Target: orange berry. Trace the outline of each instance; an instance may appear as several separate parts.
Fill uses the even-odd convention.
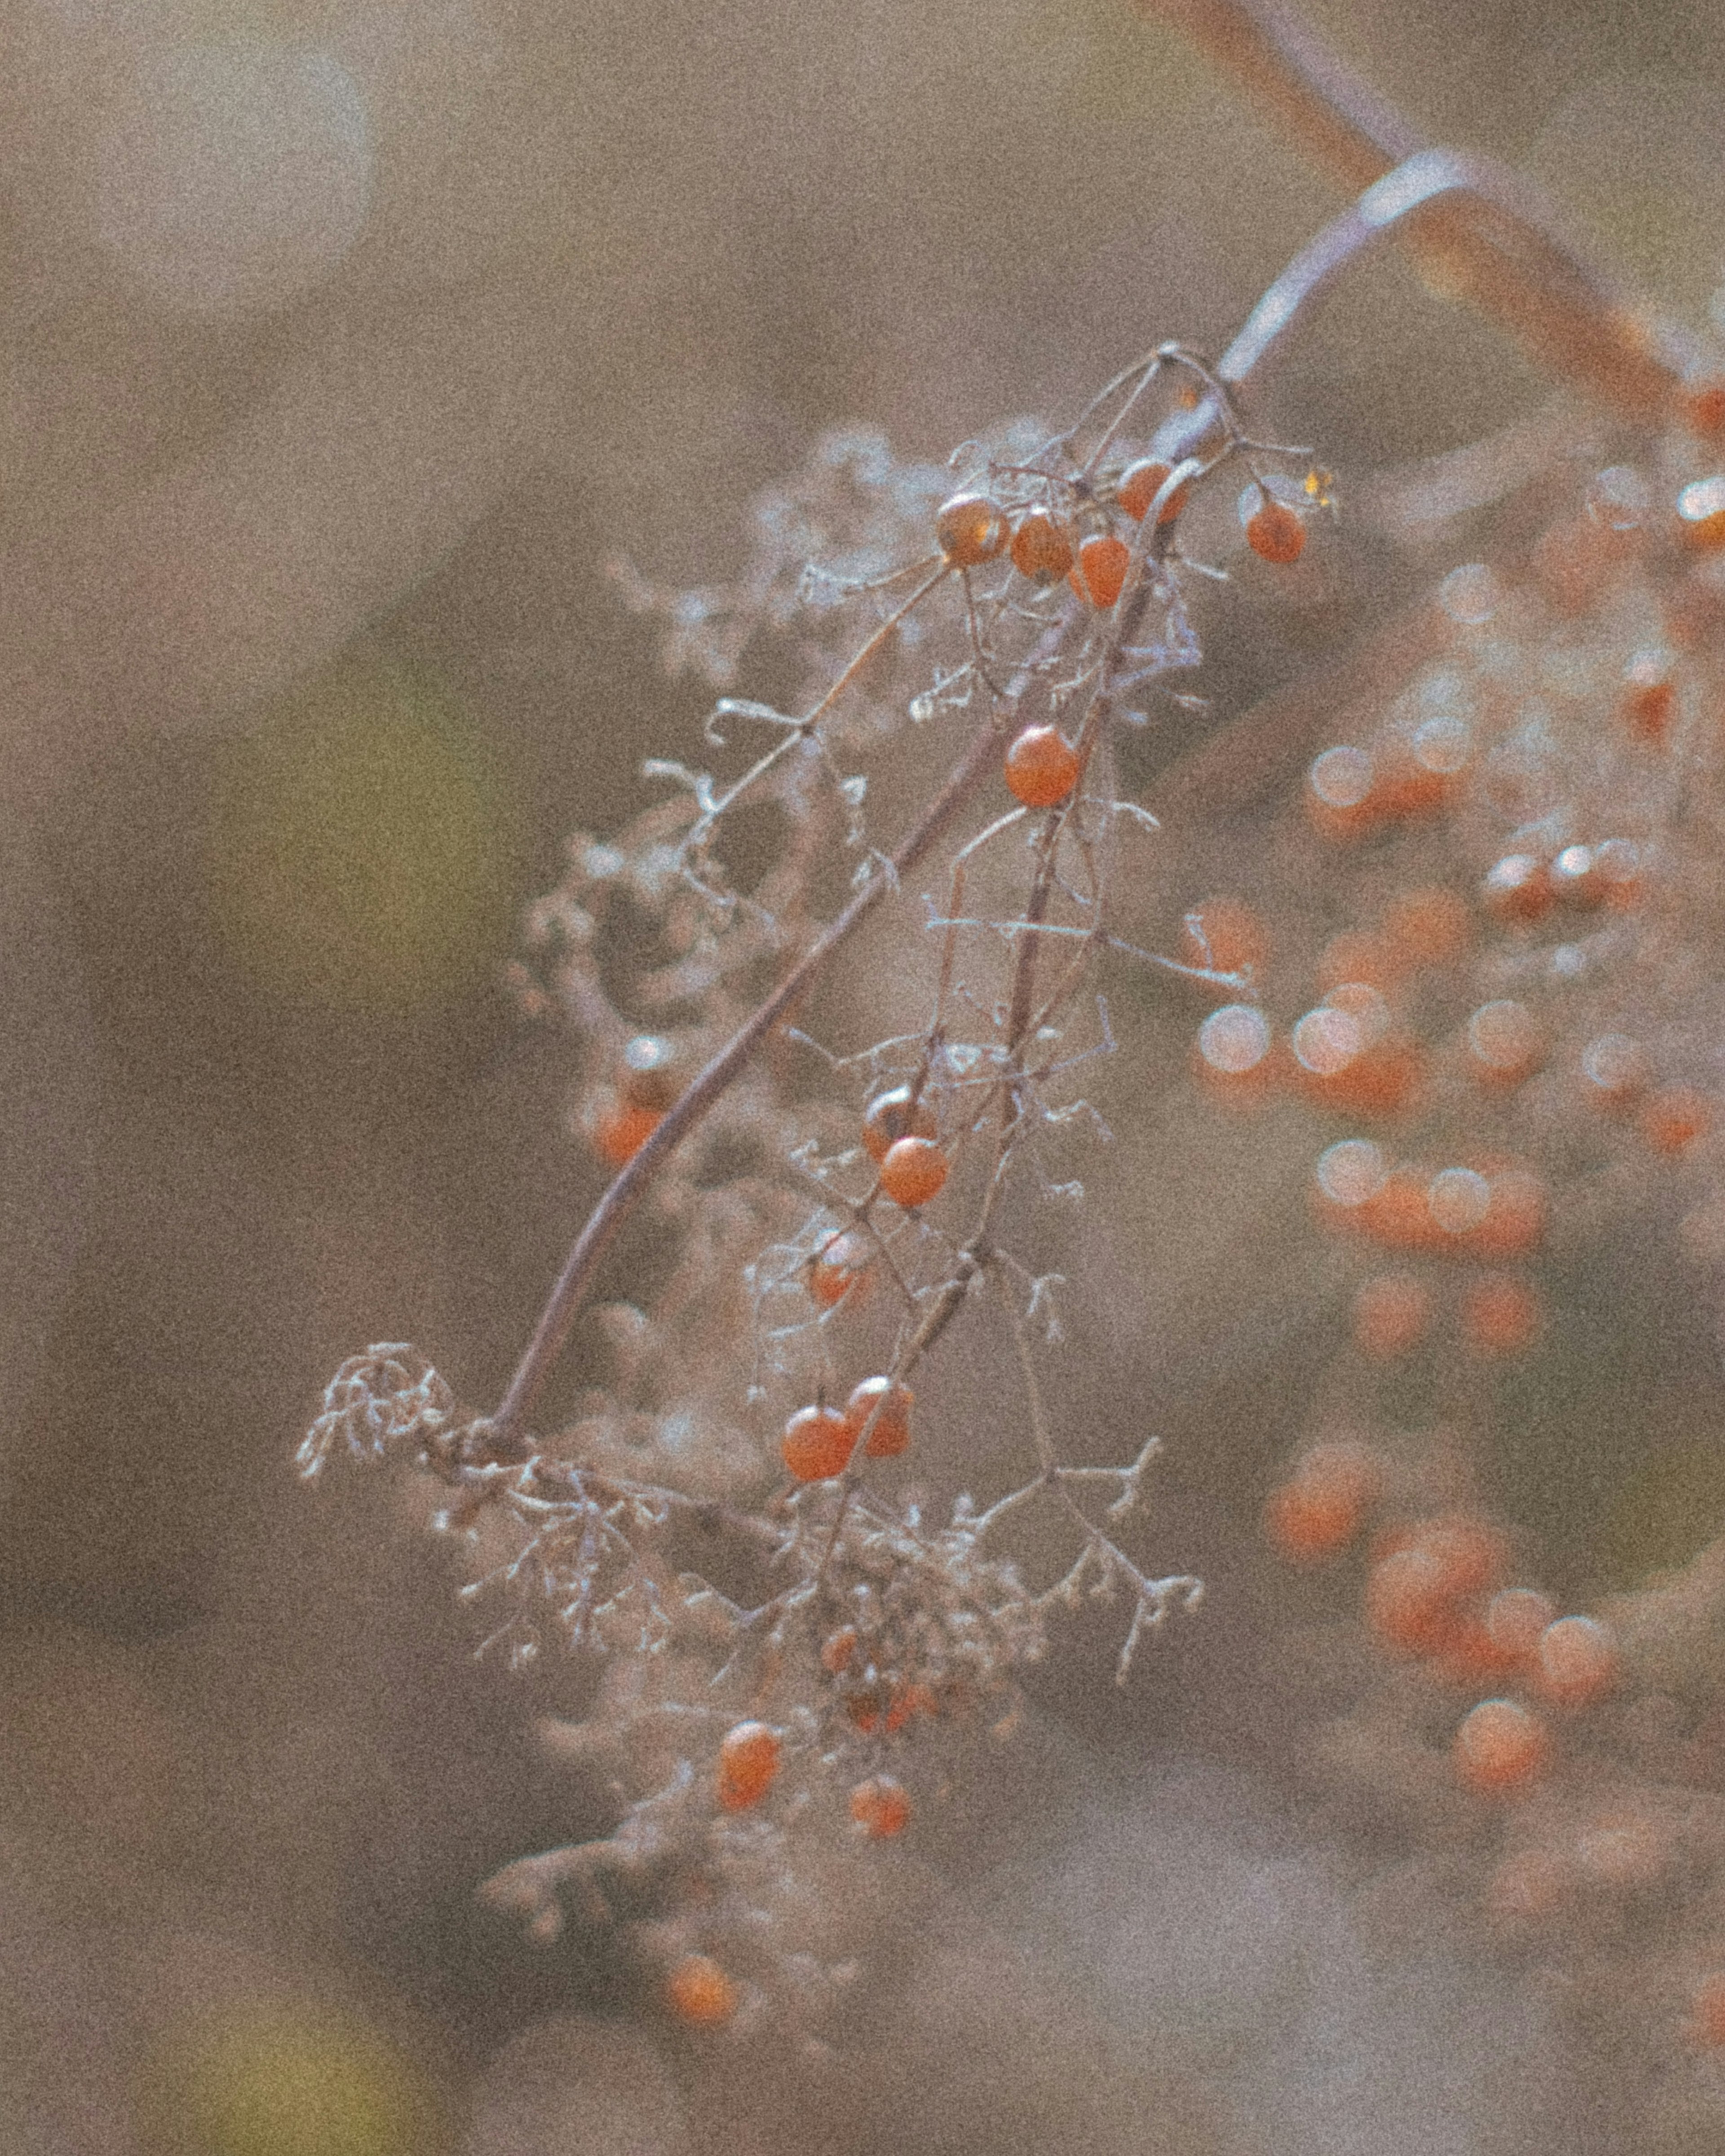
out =
[[[1704,439],[1717,439],[1725,434],[1725,379],[1702,378],[1686,385],[1678,402],[1682,423],[1693,433]]]
[[[1078,549],[1077,562],[1069,578],[1076,593],[1101,612],[1112,608],[1121,595],[1130,560],[1130,551],[1125,543],[1111,534],[1095,534],[1082,541]]]
[[[643,1147],[663,1119],[662,1111],[650,1107],[619,1103],[608,1109],[593,1125],[591,1136],[595,1150],[610,1167],[621,1169]]]
[[[1120,477],[1116,496],[1122,511],[1135,521],[1142,522],[1153,501],[1171,473],[1172,466],[1158,459],[1142,459],[1131,465]],[[1164,502],[1157,517],[1158,526],[1173,521],[1184,507],[1189,496],[1189,483],[1182,483]]]
[[[1316,1446],[1300,1460],[1291,1479],[1272,1494],[1266,1507],[1266,1535],[1280,1555],[1291,1563],[1322,1563],[1341,1553],[1354,1541],[1382,1486],[1382,1471],[1377,1458],[1365,1447],[1345,1442]]]
[[[1635,739],[1654,749],[1663,746],[1676,710],[1676,685],[1667,678],[1635,678],[1632,669],[1620,705],[1620,716],[1626,732]]]
[[[782,1454],[787,1471],[799,1481],[829,1480],[845,1472],[855,1442],[850,1421],[839,1409],[823,1406],[812,1406],[796,1412],[786,1424],[782,1440]]]
[[[1225,973],[1260,968],[1268,958],[1268,937],[1263,921],[1255,911],[1238,901],[1224,898],[1208,899],[1186,914],[1183,926],[1183,956],[1187,963]]]
[[[823,1644],[819,1656],[822,1666],[829,1675],[839,1676],[848,1667],[855,1653],[858,1643],[858,1635],[855,1628],[846,1626],[831,1634]]]
[[[676,1050],[673,1043],[661,1037],[644,1034],[630,1039],[622,1054],[622,1091],[629,1106],[664,1112],[673,1104],[680,1089],[678,1081]]]
[[[1254,1101],[1262,1097],[1272,1066],[1269,1055],[1273,1040],[1267,1019],[1255,1006],[1230,1003],[1209,1014],[1198,1031],[1194,1061],[1199,1077],[1235,1098],[1247,1097]]]
[[[1545,1694],[1560,1706],[1575,1709],[1592,1704],[1612,1687],[1617,1676],[1620,1659],[1615,1634],[1607,1625],[1586,1616],[1570,1616],[1550,1624],[1539,1636],[1536,1657],[1538,1678]]]
[[[1725,547],[1725,476],[1715,475],[1692,482],[1680,491],[1676,503],[1679,537],[1697,552],[1713,552]]]
[[[1070,535],[1047,510],[1036,507],[1027,513],[1014,530],[1010,544],[1011,562],[1021,575],[1039,586],[1048,586],[1070,572],[1075,558]]]
[[[1484,1521],[1468,1513],[1455,1512],[1436,1516],[1418,1522],[1413,1529],[1410,1546],[1429,1553],[1440,1567],[1445,1594],[1457,1599],[1496,1589],[1507,1567],[1508,1552],[1502,1535]]]
[[[1353,1297],[1353,1337],[1361,1352],[1379,1360],[1392,1360],[1409,1352],[1425,1334],[1430,1322],[1432,1304],[1430,1291],[1418,1278],[1406,1272],[1375,1276],[1363,1282]]]
[[[1485,1086],[1507,1088],[1518,1086],[1536,1070],[1543,1059],[1544,1042],[1541,1028],[1526,1006],[1517,999],[1504,998],[1480,1005],[1470,1016],[1465,1035],[1470,1075]]]
[[[1691,2033],[1696,2041],[1710,2048],[1725,2047],[1725,1970],[1714,1970],[1701,1977],[1692,1995]]]
[[[1507,1698],[1492,1698],[1479,1702],[1463,1720],[1454,1740],[1453,1759],[1459,1780],[1475,1793],[1513,1799],[1527,1792],[1543,1774],[1549,1756],[1549,1738],[1543,1720],[1530,1710]]]
[[[1462,1331],[1468,1343],[1477,1353],[1494,1355],[1517,1354],[1529,1347],[1540,1332],[1543,1309],[1537,1292],[1526,1283],[1507,1275],[1497,1273],[1486,1275],[1467,1288],[1462,1307]]]
[[[1009,534],[1005,517],[984,495],[966,491],[950,497],[936,513],[935,529],[937,542],[949,566],[960,568],[978,567],[999,557],[1007,547]]]
[[[683,1957],[673,1967],[666,1979],[666,1996],[672,2011],[680,2020],[699,2027],[721,2026],[732,2019],[740,2000],[737,1984],[716,1962],[706,1955],[692,1954]]]
[[[1369,751],[1354,745],[1337,745],[1322,751],[1307,767],[1306,798],[1308,813],[1315,826],[1326,835],[1339,839],[1353,837],[1370,828],[1378,814],[1375,791],[1378,773],[1375,762]]]
[[[1449,1643],[1458,1626],[1443,1566],[1430,1551],[1411,1547],[1393,1550],[1373,1564],[1367,1582],[1364,1611],[1368,1625],[1383,1645],[1398,1652],[1423,1655],[1435,1653]]]
[[[765,1723],[752,1720],[737,1724],[727,1732],[720,1747],[717,1779],[718,1800],[723,1810],[747,1810],[760,1801],[780,1772],[783,1747],[779,1735]]]
[[[1535,855],[1517,853],[1501,858],[1488,872],[1481,886],[1481,901],[1489,912],[1506,921],[1529,923],[1538,920],[1549,911],[1555,899],[1544,862]]]
[[[910,1801],[901,1784],[891,1777],[880,1774],[858,1784],[850,1793],[850,1805],[852,1818],[870,1839],[892,1838],[905,1830],[912,1815]]]
[[[870,1280],[870,1249],[865,1239],[850,1230],[834,1235],[818,1253],[809,1266],[809,1284],[811,1297],[822,1310],[831,1309],[854,1291],[853,1301],[860,1301]]]
[[[1038,809],[1053,807],[1070,796],[1078,779],[1081,765],[1077,752],[1054,726],[1032,725],[1023,729],[1009,746],[1005,756],[1004,775],[1009,789],[1025,807]]]
[[[1657,1153],[1670,1156],[1681,1152],[1706,1135],[1711,1126],[1712,1111],[1706,1096],[1693,1088],[1680,1086],[1664,1089],[1651,1096],[1640,1111],[1640,1125],[1644,1139]]]
[[[1496,1260],[1525,1256],[1538,1247],[1543,1236],[1545,1220],[1545,1189],[1542,1178],[1527,1170],[1505,1168],[1489,1174],[1490,1195],[1485,1217],[1469,1235],[1467,1248],[1473,1253]]]
[[[1248,545],[1260,557],[1275,565],[1290,565],[1298,559],[1306,544],[1307,533],[1303,518],[1295,509],[1267,497],[1245,521],[1245,535]]]
[[[1382,939],[1414,967],[1442,965],[1451,962],[1464,953],[1471,938],[1471,919],[1466,903],[1456,892],[1440,886],[1419,887],[1399,894],[1384,907],[1381,927]]]
[[[1317,984],[1325,994],[1341,986],[1358,983],[1384,991],[1393,989],[1403,982],[1409,970],[1405,955],[1389,938],[1356,931],[1344,931],[1331,939],[1320,955],[1316,969]]]
[[[911,1388],[896,1383],[888,1377],[878,1376],[863,1381],[850,1394],[845,1413],[855,1441],[872,1414],[875,1418],[863,1449],[867,1458],[894,1457],[907,1450],[911,1441],[910,1417],[915,1398]]]
[[[885,1718],[884,1727],[887,1733],[895,1733],[915,1716],[920,1714],[932,1717],[939,1713],[938,1702],[933,1691],[927,1685],[911,1682],[895,1691]]]
[[[1527,1659],[1536,1651],[1540,1636],[1555,1616],[1549,1598],[1532,1589],[1513,1587],[1499,1590],[1486,1606],[1484,1620],[1486,1630],[1494,1643],[1506,1654],[1519,1661]]]
[[[898,1139],[909,1135],[931,1139],[937,1135],[938,1122],[933,1108],[925,1099],[912,1100],[911,1087],[904,1086],[877,1096],[867,1111],[861,1127],[864,1146],[870,1158],[878,1163]]]
[[[897,1140],[891,1146],[879,1168],[881,1190],[895,1204],[907,1209],[924,1205],[938,1195],[948,1178],[948,1163],[938,1144],[930,1139],[912,1136]]]

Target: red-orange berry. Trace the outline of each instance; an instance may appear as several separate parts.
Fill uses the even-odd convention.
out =
[[[911,1441],[910,1417],[915,1399],[911,1389],[882,1375],[864,1380],[851,1392],[845,1411],[854,1440],[860,1437],[870,1416],[875,1418],[864,1445],[865,1455],[872,1458],[894,1457],[907,1450]]]
[[[907,1085],[880,1096],[871,1103],[864,1117],[862,1130],[863,1144],[870,1157],[878,1163],[898,1139],[910,1135],[931,1139],[937,1135],[938,1122],[932,1106],[924,1099],[913,1101],[911,1090]]]
[[[849,1294],[857,1301],[865,1291],[869,1281],[870,1250],[865,1238],[848,1230],[833,1237],[817,1255],[809,1267],[809,1285],[812,1298],[822,1310],[833,1308]]]
[[[910,1801],[901,1784],[892,1777],[880,1775],[858,1784],[850,1793],[850,1805],[852,1818],[870,1839],[891,1838],[901,1833],[908,1825],[912,1813]]]
[[[1419,887],[1399,893],[1384,909],[1381,932],[1384,940],[1415,967],[1444,965],[1461,956],[1471,937],[1471,921],[1466,902],[1455,891],[1440,886]]]
[[[1601,1621],[1584,1616],[1570,1616],[1550,1624],[1539,1636],[1536,1658],[1537,1674],[1544,1693],[1562,1707],[1578,1708],[1592,1704],[1610,1690],[1617,1677],[1620,1658],[1614,1631]]]
[[[1713,1970],[1702,1976],[1692,1995],[1691,2035],[1696,2042],[1712,2050],[1725,2046],[1725,1970]]]
[[[1078,753],[1054,726],[1029,726],[1020,732],[1005,753],[1004,774],[1009,791],[1026,807],[1037,809],[1052,807],[1068,798],[1077,781],[1081,767]]]
[[[737,1724],[727,1732],[720,1747],[717,1775],[718,1801],[722,1808],[730,1811],[748,1809],[762,1800],[779,1773],[783,1757],[782,1740],[777,1732],[764,1722],[751,1720]]]
[[[838,1676],[846,1669],[854,1657],[858,1645],[859,1635],[855,1627],[845,1626],[829,1635],[822,1645],[819,1656],[823,1669],[829,1675]]]
[[[1254,910],[1235,900],[1208,899],[1186,914],[1183,926],[1183,957],[1187,963],[1221,973],[1238,973],[1262,967],[1268,957],[1269,943],[1266,925]]]
[[[1081,542],[1076,563],[1069,578],[1076,594],[1101,612],[1112,608],[1121,595],[1130,561],[1130,551],[1125,543],[1111,534],[1095,534]]]
[[[1116,495],[1122,511],[1136,521],[1142,522],[1148,512],[1153,500],[1170,475],[1172,468],[1167,462],[1153,458],[1137,460],[1122,475]],[[1189,495],[1189,484],[1183,483],[1171,492],[1158,515],[1158,526],[1173,521],[1184,507]]]
[[[927,1204],[938,1195],[948,1178],[948,1163],[938,1144],[930,1139],[913,1136],[899,1139],[891,1145],[880,1165],[880,1188],[891,1202],[907,1209]]]
[[[1678,1154],[1705,1136],[1711,1126],[1712,1111],[1706,1096],[1692,1087],[1676,1086],[1653,1093],[1641,1109],[1639,1119],[1642,1137],[1655,1152],[1666,1156]]]
[[[1382,1468],[1375,1455],[1362,1445],[1343,1441],[1316,1445],[1301,1457],[1291,1480],[1271,1495],[1266,1511],[1266,1534],[1282,1558],[1295,1563],[1319,1563],[1340,1554],[1353,1543],[1382,1488]]]
[[[787,1471],[800,1482],[828,1480],[844,1473],[854,1447],[854,1435],[849,1419],[838,1409],[814,1405],[798,1411],[786,1424],[782,1440],[782,1454]]]
[[[627,1043],[622,1054],[621,1089],[629,1106],[664,1112],[673,1104],[680,1091],[677,1051],[673,1042],[659,1036],[643,1034],[634,1037]]]
[[[1487,1635],[1503,1653],[1517,1660],[1525,1660],[1535,1652],[1541,1635],[1556,1614],[1548,1598],[1532,1588],[1510,1587],[1496,1593],[1486,1607],[1484,1621]]]
[[[1245,529],[1248,546],[1261,558],[1275,565],[1284,566],[1295,562],[1303,552],[1307,536],[1305,521],[1297,511],[1272,499],[1266,498],[1246,520]]]
[[[1406,1353],[1421,1339],[1430,1322],[1432,1296],[1424,1283],[1409,1273],[1388,1273],[1368,1278],[1355,1293],[1353,1314],[1353,1337],[1362,1353],[1380,1360],[1392,1360]]]
[[[1005,516],[984,495],[965,491],[950,497],[937,511],[935,522],[936,539],[949,566],[960,568],[980,567],[999,557],[1008,544],[1009,531]]]
[[[1019,573],[1038,586],[1050,585],[1071,571],[1075,557],[1070,535],[1047,510],[1036,507],[1027,513],[1014,531],[1010,544],[1011,561]]]
[[[613,1168],[622,1168],[642,1148],[663,1119],[662,1112],[654,1108],[620,1102],[609,1108],[593,1126],[591,1135],[595,1151]]]
[[[1725,379],[1703,377],[1686,385],[1679,401],[1679,408],[1684,424],[1695,434],[1707,439],[1725,436]]]
[[[1530,1710],[1505,1697],[1482,1701],[1465,1717],[1455,1735],[1453,1754],[1457,1779],[1475,1793],[1512,1799],[1525,1794],[1543,1774],[1549,1755],[1549,1738],[1543,1720]]]
[[[719,1964],[706,1955],[692,1954],[683,1957],[673,1966],[666,1979],[666,1998],[673,2013],[681,2020],[699,2027],[722,2026],[734,2016],[740,1999],[737,1984]]]
[[[1531,1345],[1539,1332],[1542,1319],[1540,1299],[1532,1286],[1511,1276],[1496,1273],[1486,1275],[1467,1288],[1462,1307],[1462,1332],[1468,1344],[1476,1353],[1492,1356],[1519,1353]]]
[[[1517,853],[1500,859],[1484,878],[1481,888],[1481,901],[1488,911],[1503,921],[1526,923],[1538,921],[1549,911],[1555,900],[1545,863],[1535,855]]]

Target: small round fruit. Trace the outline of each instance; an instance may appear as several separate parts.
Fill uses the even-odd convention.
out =
[[[858,1784],[850,1794],[850,1804],[852,1818],[870,1840],[896,1837],[907,1827],[912,1813],[910,1801],[901,1784],[891,1776],[880,1775]]]
[[[855,1291],[853,1300],[860,1301],[870,1279],[870,1254],[864,1238],[849,1230],[834,1235],[815,1256],[809,1270],[809,1286],[812,1298],[823,1311],[833,1308]]]
[[[1031,510],[1014,529],[1009,547],[1013,566],[1029,581],[1040,586],[1048,586],[1070,572],[1075,557],[1070,536],[1048,511],[1038,508]]]
[[[910,1415],[915,1402],[913,1391],[883,1375],[864,1380],[850,1394],[845,1412],[854,1440],[860,1436],[871,1415],[875,1417],[864,1446],[865,1455],[872,1458],[894,1457],[906,1451],[911,1442]]]
[[[594,1149],[609,1167],[619,1169],[626,1165],[647,1142],[663,1119],[662,1112],[654,1108],[618,1102],[607,1111],[593,1125],[591,1134]]]
[[[850,1460],[855,1440],[847,1416],[834,1408],[812,1405],[795,1413],[786,1424],[782,1440],[782,1455],[788,1471],[799,1482],[829,1480],[843,1473]]]
[[[1116,495],[1122,511],[1136,521],[1142,522],[1155,497],[1170,475],[1172,466],[1159,459],[1142,459],[1122,473]],[[1158,526],[1173,521],[1184,507],[1189,494],[1189,486],[1183,483],[1164,501],[1157,518]]]
[[[937,542],[948,565],[958,568],[975,568],[998,558],[1008,545],[1009,531],[1005,516],[984,495],[963,491],[949,498],[937,513],[935,526]]]
[[[1245,534],[1248,545],[1260,558],[1277,566],[1290,565],[1297,560],[1303,551],[1307,536],[1304,521],[1297,511],[1282,503],[1266,497],[1246,520]]]
[[[1081,767],[1078,752],[1053,726],[1029,726],[1022,730],[1007,750],[1004,771],[1009,788],[1022,804],[1034,809],[1050,808],[1068,798],[1077,782]]]
[[[880,1183],[886,1195],[895,1204],[908,1210],[926,1204],[939,1194],[948,1177],[948,1163],[938,1144],[931,1139],[913,1136],[898,1139],[890,1147],[880,1166]]]
[[[763,1798],[781,1770],[783,1748],[778,1734],[764,1722],[751,1720],[737,1724],[727,1732],[720,1747],[717,1779],[718,1802],[724,1810],[735,1811],[751,1808]]]
[[[672,2011],[680,2020],[698,2027],[717,2027],[727,2023],[734,2015],[740,2000],[737,1984],[719,1964],[706,1955],[692,1954],[682,1958],[671,1968],[666,1980],[666,1996]]]
[[[1121,596],[1131,557],[1127,545],[1111,534],[1096,534],[1083,540],[1078,549],[1077,562],[1069,577],[1076,594],[1100,611],[1111,609]]]
[[[933,1108],[925,1099],[912,1100],[912,1089],[906,1085],[880,1096],[870,1105],[865,1116],[862,1127],[863,1144],[869,1155],[878,1164],[896,1141],[909,1135],[930,1139],[937,1136],[938,1122]]]
[[[1538,1780],[1546,1768],[1550,1743],[1545,1725],[1538,1715],[1514,1701],[1494,1697],[1478,1703],[1463,1720],[1455,1738],[1454,1758],[1458,1779],[1475,1793],[1510,1798],[1522,1795]]]

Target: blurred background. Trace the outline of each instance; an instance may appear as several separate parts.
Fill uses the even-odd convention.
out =
[[[664,583],[724,575],[751,498],[834,423],[867,419],[923,457],[1009,413],[1065,412],[1132,354],[1164,336],[1214,349],[1339,198],[1171,34],[1120,0],[762,0],[716,8],[547,0],[4,0],[0,8],[0,710],[3,721],[0,1240],[0,2150],[245,2156],[671,2147],[717,2100],[618,2017],[602,1964],[531,1950],[471,1896],[500,1861],[590,1825],[527,1740],[552,1696],[475,1666],[445,1563],[367,1486],[305,1491],[290,1454],[336,1363],[370,1339],[411,1338],[475,1401],[495,1394],[598,1174],[564,1121],[567,1046],[520,1023],[501,987],[525,901],[555,880],[566,834],[609,828],[637,804],[642,755],[690,752],[706,700],[655,675],[651,639],[602,575],[620,552]],[[1434,137],[1493,151],[1540,179],[1616,272],[1700,328],[1725,275],[1725,13],[1699,0],[1327,0],[1311,18]],[[1335,1916],[1258,1773],[1250,1584],[1173,1638],[1120,1712],[1046,1707],[1019,1786],[1061,1791],[996,1821],[1025,1910],[1081,1907],[1083,1867],[1122,1841],[1157,1910],[1214,1940],[1255,1908],[1313,1955]],[[1167,1348],[1132,1367],[1170,1435],[1167,1554],[1228,1578],[1287,1430],[1262,1393],[1300,1312],[1292,1258],[1241,1274],[1250,1206],[1217,1202],[1218,1159],[1126,1127],[1156,1230],[1133,1258]],[[1385,259],[1321,308],[1268,388],[1265,429],[1317,444],[1348,488],[1531,414],[1548,393],[1512,350]],[[1343,529],[1319,598],[1292,608],[1250,596],[1204,685],[1225,716],[1378,618],[1427,564],[1363,523]],[[1053,1946],[1032,2019],[1066,2065],[993,2134],[1096,2143],[1079,2089],[1117,2071],[1123,2024],[1079,2002]],[[1146,2083],[1119,2084],[1192,2147],[1304,2147],[1286,2124],[1209,2116],[1196,2072]],[[972,1961],[923,1979],[940,2043],[985,2060],[1002,2024]],[[1137,1851],[1147,1774],[1216,1905]],[[1262,1957],[1245,1948],[1191,1981],[1250,2022]],[[1677,1358],[1678,1422],[1717,1419],[1711,1342]],[[892,2107],[872,2128],[914,2146],[969,2145],[955,2118]],[[1686,1481],[1667,1532],[1702,1537]],[[1219,1369],[1219,1328],[1253,1346]]]

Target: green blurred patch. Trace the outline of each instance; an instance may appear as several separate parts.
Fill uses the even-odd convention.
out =
[[[156,2066],[147,2077],[140,2108],[140,2142],[148,2156],[444,2156],[453,2144],[447,2117],[428,2080],[400,2051],[368,2025],[310,2007],[250,2008],[205,2025]]]
[[[508,936],[517,829],[506,790],[455,697],[429,668],[361,649],[265,714],[258,732],[219,756],[209,840],[210,901],[214,927],[249,984],[280,998],[341,1010],[413,1011],[459,998],[494,968]]]
[[[1610,1586],[1623,1589],[1636,1587],[1651,1574],[1686,1563],[1725,1527],[1725,1444],[1715,1442],[1661,1448],[1620,1488],[1607,1509],[1594,1553],[1602,1575]]]

